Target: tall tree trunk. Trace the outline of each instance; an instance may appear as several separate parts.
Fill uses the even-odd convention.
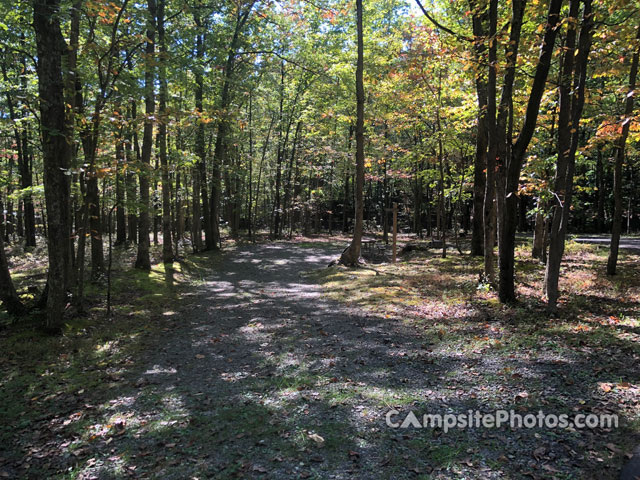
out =
[[[209,207],[209,198],[207,185],[206,168],[205,130],[203,114],[204,81],[202,73],[204,54],[204,36],[203,27],[197,10],[194,14],[194,21],[199,30],[196,39],[196,52],[197,64],[194,69],[195,85],[195,103],[196,111],[199,117],[196,130],[195,151],[198,160],[193,172],[194,182],[193,216],[194,248],[197,252],[203,249],[201,230],[204,222],[205,240],[205,250],[212,250],[215,246],[214,238]]]
[[[89,170],[86,179],[86,191],[85,200],[88,206],[90,236],[91,242],[91,264],[92,268],[91,273],[92,278],[98,278],[101,273],[104,272],[104,251],[102,237],[102,227],[100,201],[100,197],[98,183],[98,178],[96,168],[97,140],[97,135],[90,134],[88,139],[86,140],[85,155],[89,164]]]
[[[347,141],[347,151],[348,153],[345,159],[344,195],[343,208],[343,216],[342,229],[343,233],[348,233],[349,229],[349,208],[351,201],[350,190],[349,186],[351,175],[350,154],[352,146],[352,140],[354,132],[354,128],[353,124],[349,124],[349,131]]]
[[[127,242],[136,244],[138,239],[138,228],[137,203],[138,201],[135,168],[131,167],[139,167],[140,155],[136,123],[137,111],[137,105],[135,100],[132,100],[128,112],[130,125],[127,129],[127,137],[125,153],[126,153],[126,161],[128,166],[126,174],[127,225],[128,227],[127,236]]]
[[[356,266],[359,261],[363,231],[363,198],[364,176],[364,105],[365,99],[363,77],[363,11],[362,0],[356,0],[357,45],[356,88],[356,127],[355,131],[356,141],[356,168],[355,191],[355,221],[353,237],[350,246],[341,254],[340,263],[345,265]]]
[[[153,117],[155,110],[154,79],[154,69],[156,6],[155,0],[147,0],[148,9],[147,30],[147,37],[144,81],[145,95],[145,114],[140,175],[140,203],[139,226],[139,237],[135,267],[144,270],[150,270],[151,266],[149,250],[150,245],[149,233],[150,227],[149,177],[151,173],[151,157],[153,142]]]
[[[125,160],[124,141],[122,128],[118,128],[116,135],[116,207],[116,238],[115,245],[124,245],[126,242],[126,223],[125,200],[125,188],[123,175]]]
[[[625,148],[630,128],[634,106],[634,96],[640,51],[640,26],[638,29],[636,40],[638,44],[632,58],[629,77],[629,84],[625,101],[625,109],[622,124],[622,130],[616,146],[616,156],[614,170],[614,209],[610,250],[607,265],[607,275],[615,275],[616,273],[619,245],[622,225],[623,205],[622,191],[623,173],[623,166],[625,155]]]
[[[597,197],[596,202],[597,206],[596,223],[596,229],[597,233],[603,233],[605,228],[605,198],[604,175],[602,157],[602,153],[600,149],[597,149],[596,156],[596,185],[597,191],[596,193]]]
[[[162,225],[163,239],[162,256],[163,262],[167,263],[172,262],[174,258],[171,237],[171,196],[170,192],[171,186],[171,182],[169,176],[169,171],[167,153],[167,124],[168,120],[167,111],[167,82],[166,73],[167,51],[165,39],[165,28],[164,24],[165,0],[158,0],[157,17],[157,26],[160,58],[158,63],[159,69],[158,68],[160,82],[159,93],[159,116],[158,137],[162,184]]]
[[[46,309],[46,326],[53,330],[59,330],[62,325],[66,299],[66,277],[68,273],[69,248],[70,198],[69,172],[71,152],[67,132],[62,64],[63,49],[65,44],[60,29],[59,0],[33,0],[34,15],[33,24],[36,34],[37,56],[37,72],[39,81],[40,113],[44,170],[44,184],[47,209],[49,269],[48,274],[48,289]]]
[[[23,162],[19,164],[21,179],[21,188],[30,190],[33,184],[32,175],[33,154],[29,145],[28,129],[25,128],[22,133],[22,148]],[[36,234],[35,211],[33,200],[30,192],[23,198],[24,213],[25,247],[36,247]]]
[[[513,235],[514,241],[517,224],[517,184],[507,197],[507,168],[511,164],[512,130],[512,115],[513,93],[518,53],[526,0],[513,0],[512,5],[511,29],[506,54],[507,59],[497,120],[497,155],[496,198],[498,225],[499,259],[499,297],[502,302],[507,302],[515,300],[515,288],[514,279],[515,269],[513,253],[509,254],[509,235]],[[507,208],[511,212],[506,216]]]
[[[476,147],[474,165],[473,210],[473,216],[471,246],[471,256],[482,256],[484,252],[483,207],[485,190],[487,153],[488,142],[487,133],[487,82],[486,71],[478,67],[475,80],[478,108],[478,120],[476,138]],[[472,24],[474,39],[474,56],[480,66],[486,61],[486,35],[485,24],[487,20],[487,9],[481,9],[475,0],[470,0],[470,5],[472,12]]]
[[[496,221],[495,191],[496,157],[498,148],[497,141],[497,131],[496,118],[497,108],[496,104],[497,82],[497,41],[489,40],[488,58],[489,66],[487,89],[487,112],[485,121],[488,140],[488,151],[486,159],[486,177],[483,210],[484,236],[484,273],[485,281],[492,285],[495,283],[494,248]],[[495,39],[497,28],[497,0],[489,0],[489,39]]]
[[[554,188],[557,202],[553,210],[549,247],[545,277],[545,289],[549,310],[555,310],[559,294],[558,285],[560,266],[563,254],[567,226],[571,207],[575,158],[579,137],[579,123],[584,105],[586,73],[591,44],[593,21],[591,7],[591,0],[583,0],[584,6],[577,51],[575,45],[577,23],[570,22],[566,40],[565,53],[562,64],[562,77],[559,89],[560,93],[560,106],[558,124],[558,158]],[[569,17],[577,19],[579,11],[579,0],[571,0]]]
[[[234,66],[241,33],[257,0],[251,0],[244,10],[238,9],[234,33],[229,47],[227,59],[225,65],[223,81],[219,104],[220,118],[218,119],[211,186],[210,213],[213,235],[213,248],[219,248],[221,240],[219,222],[220,212],[221,178],[222,169],[226,165],[228,151],[227,136],[230,130],[230,121],[228,109],[231,101],[231,88]]]
[[[284,91],[285,72],[284,61],[281,61],[281,76],[279,97],[279,109],[278,146],[276,166],[275,191],[273,211],[273,234],[275,239],[280,238],[281,202],[281,196],[280,192],[281,188],[282,166],[285,147],[283,138],[284,134],[283,117]]]
[[[283,203],[283,207],[290,219],[292,215],[291,201],[293,191],[292,178],[294,171],[294,162],[296,158],[296,154],[298,139],[302,125],[302,121],[298,121],[294,135],[293,143],[288,165],[286,182],[285,193]]]
[[[248,168],[248,190],[247,213],[247,226],[249,239],[253,241],[252,213],[253,193],[253,142],[253,90],[249,90],[249,95],[248,115],[249,145]]]
[[[555,41],[557,35],[559,16],[562,0],[550,0],[545,31],[541,44],[539,57],[529,95],[523,123],[515,143],[511,146],[512,135],[504,135],[509,144],[509,160],[504,169],[504,192],[502,200],[504,204],[502,215],[500,238],[500,282],[499,297],[502,302],[512,301],[515,297],[514,272],[515,238],[517,223],[517,194],[519,187],[519,179],[527,149],[535,131],[540,105],[552,59]],[[515,63],[517,59],[510,57],[509,61]],[[510,47],[517,52],[517,45]]]

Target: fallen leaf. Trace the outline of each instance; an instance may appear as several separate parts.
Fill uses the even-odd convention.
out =
[[[599,385],[600,389],[606,393],[610,392],[612,389],[612,385],[613,384],[600,382]]]
[[[621,450],[615,445],[611,443],[607,443],[605,446],[607,449],[614,453],[621,453]]]
[[[317,434],[313,433],[312,433],[308,435],[310,439],[314,441],[317,445],[317,446],[321,447],[323,446],[325,441],[324,438]]]

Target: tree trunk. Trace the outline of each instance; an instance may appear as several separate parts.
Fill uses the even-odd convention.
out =
[[[192,228],[194,239],[194,251],[203,251],[202,230],[204,226],[205,238],[205,249],[210,250],[214,248],[213,231],[211,227],[211,219],[209,211],[209,199],[207,183],[206,170],[205,125],[202,117],[203,111],[204,81],[202,72],[204,56],[204,27],[196,9],[194,15],[194,22],[199,30],[196,36],[196,55],[197,63],[194,69],[195,87],[195,108],[198,116],[195,143],[195,154],[199,158],[193,171],[194,192],[193,199],[193,224]]]
[[[46,324],[49,329],[59,330],[62,325],[66,301],[66,276],[68,272],[69,247],[70,197],[69,171],[71,152],[67,134],[67,125],[65,111],[64,87],[62,73],[62,59],[64,43],[60,28],[59,0],[33,0],[34,15],[33,24],[36,33],[37,55],[37,71],[39,82],[40,111],[45,195],[47,210],[49,267],[47,285]]]
[[[540,105],[552,59],[562,0],[550,0],[545,31],[541,44],[540,53],[529,95],[523,123],[515,143],[511,145],[511,135],[504,135],[509,144],[509,162],[504,166],[504,198],[500,201],[504,202],[501,225],[502,229],[500,233],[500,284],[499,297],[502,302],[512,301],[515,297],[514,269],[515,236],[517,224],[517,193],[519,186],[520,175],[526,152],[534,132],[537,121]],[[517,60],[513,54],[509,60],[512,66]],[[513,45],[514,49],[517,53],[517,46]]]
[[[625,155],[625,148],[631,124],[634,105],[634,93],[636,82],[640,52],[640,43],[637,44],[639,45],[633,55],[630,69],[628,90],[625,101],[624,119],[622,123],[622,130],[616,146],[616,155],[614,171],[614,209],[610,250],[607,265],[607,275],[615,275],[616,273],[619,245],[622,225],[623,207],[622,189],[623,175],[623,166]],[[635,41],[640,42],[640,26]]]
[[[559,294],[558,287],[561,260],[564,252],[564,244],[571,206],[575,158],[579,136],[579,124],[584,103],[586,72],[591,44],[591,31],[593,24],[591,8],[591,0],[583,0],[584,7],[577,52],[576,47],[577,24],[568,23],[565,51],[562,63],[562,76],[559,88],[560,94],[560,107],[558,121],[558,159],[554,186],[556,205],[554,206],[549,243],[549,250],[545,275],[545,291],[548,302],[548,307],[551,311],[555,310]],[[569,16],[578,19],[580,1],[571,0]]]
[[[218,107],[221,114],[218,121],[216,138],[211,186],[210,211],[211,225],[213,236],[213,248],[219,248],[221,242],[219,222],[220,213],[221,177],[222,170],[227,160],[228,141],[227,136],[230,129],[228,109],[231,101],[231,89],[234,66],[241,33],[257,0],[251,0],[244,11],[238,9],[234,33],[229,48],[225,67],[220,99]]]
[[[487,103],[486,128],[488,139],[488,151],[486,159],[486,177],[483,210],[484,236],[484,280],[493,286],[495,282],[494,251],[496,220],[495,193],[495,180],[497,147],[497,131],[496,118],[497,108],[496,104],[497,76],[497,46],[495,41],[490,41],[488,54],[489,66],[487,89]],[[494,39],[497,31],[497,0],[489,0],[489,38]]]
[[[154,81],[154,66],[156,6],[155,0],[147,0],[148,9],[146,55],[144,81],[145,95],[145,114],[140,174],[139,178],[140,190],[139,237],[135,267],[144,270],[150,270],[151,266],[149,250],[150,246],[149,232],[150,228],[149,177],[151,173],[150,165],[153,142],[153,117],[155,110]]]
[[[597,149],[596,156],[596,170],[597,206],[596,229],[597,233],[603,233],[605,229],[605,196],[604,177],[602,157],[602,153],[600,149]]]
[[[157,17],[157,25],[160,57],[158,65],[160,85],[159,96],[159,116],[158,137],[162,184],[162,227],[163,237],[162,258],[164,263],[170,263],[174,259],[171,236],[171,182],[169,176],[169,171],[167,153],[167,124],[168,120],[167,111],[167,84],[166,71],[167,51],[165,39],[164,14],[165,8],[165,0],[158,0]]]
[[[512,115],[513,93],[517,60],[524,14],[525,0],[513,0],[512,5],[512,11],[511,28],[506,55],[507,59],[498,114],[496,134],[497,152],[496,165],[497,169],[496,184],[496,199],[498,223],[499,263],[499,288],[498,293],[501,302],[509,302],[515,300],[515,289],[514,278],[515,268],[514,261],[515,235],[517,224],[517,193],[519,177],[516,181],[516,185],[507,190],[507,170],[512,162]]]
[[[126,223],[125,200],[125,188],[123,176],[124,166],[125,160],[124,143],[122,135],[123,131],[119,128],[116,137],[116,209],[116,238],[115,245],[124,245],[126,242]]]
[[[355,221],[353,237],[350,246],[341,254],[340,263],[351,266],[357,265],[359,261],[363,231],[363,197],[364,175],[364,103],[365,99],[363,77],[363,11],[362,0],[356,0],[357,46],[356,87],[356,113],[357,113],[355,134],[356,136],[356,170],[355,193]]]
[[[541,210],[536,213],[535,221],[533,242],[532,251],[532,257],[540,260],[543,258],[544,238],[545,220],[544,215]],[[538,200],[538,209],[542,208],[541,202],[542,201]]]
[[[291,200],[293,191],[292,180],[294,169],[294,162],[296,158],[296,154],[298,139],[302,125],[302,121],[298,121],[295,132],[288,166],[284,199],[283,200],[283,207],[290,219],[292,215]],[[283,219],[283,224],[286,222]]]
[[[249,90],[248,121],[249,146],[248,167],[248,189],[247,212],[247,228],[250,241],[253,241],[252,214],[253,192],[253,164],[254,160],[253,155],[254,155],[253,148],[253,90]]]
[[[97,172],[95,168],[97,141],[97,136],[89,140],[91,152],[88,163],[90,164],[87,180],[86,202],[88,203],[90,236],[91,240],[91,276],[96,280],[104,270],[104,250],[102,236],[102,227],[100,201]],[[87,151],[85,149],[85,156]]]
[[[284,61],[281,61],[281,74],[279,108],[278,146],[276,168],[275,193],[273,211],[273,237],[276,239],[280,238],[281,208],[281,197],[280,192],[281,188],[282,166],[285,147],[283,136],[283,115],[284,93],[284,86],[285,76]]]
[[[483,207],[485,191],[488,140],[487,135],[487,81],[482,69],[478,68],[475,80],[478,108],[478,120],[476,138],[476,147],[474,163],[473,211],[471,247],[471,255],[481,257],[484,253],[483,220]],[[474,41],[474,54],[476,60],[480,66],[486,61],[485,25],[487,18],[487,10],[478,8],[476,0],[470,0],[470,6],[473,13],[472,22]]]
[[[139,152],[137,130],[135,126],[127,127],[125,147],[125,156],[127,165],[126,180],[127,223],[127,242],[136,244],[138,228],[137,205],[138,200],[135,170],[139,165]],[[128,111],[128,115],[130,124],[134,124],[137,116],[136,109],[136,103],[134,99]]]

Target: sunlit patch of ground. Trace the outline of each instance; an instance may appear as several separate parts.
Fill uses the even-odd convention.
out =
[[[617,412],[626,431],[604,433],[610,440],[611,449],[590,447],[590,457],[598,461],[616,454],[615,450],[630,450],[640,437],[640,407],[637,400],[640,382],[636,366],[640,363],[640,268],[637,255],[622,254],[617,277],[605,276],[607,249],[601,247],[568,242],[560,280],[561,296],[559,313],[554,316],[547,315],[543,294],[544,266],[530,256],[530,245],[521,245],[516,251],[518,303],[506,307],[499,303],[495,292],[479,283],[482,261],[450,250],[446,259],[441,259],[438,251],[415,253],[400,258],[398,263],[368,265],[355,269],[336,266],[314,272],[313,276],[333,299],[394,320],[419,334],[424,341],[423,352],[399,352],[416,361],[424,356],[435,368],[459,358],[459,367],[449,370],[442,379],[449,387],[433,391],[445,393],[453,388],[457,398],[475,399],[484,407],[516,402],[528,407],[572,411]]]

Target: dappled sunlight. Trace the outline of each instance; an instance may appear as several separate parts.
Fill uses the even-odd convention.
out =
[[[169,374],[176,374],[177,370],[173,367],[162,367],[158,365],[154,365],[153,367],[147,370],[142,374],[147,375]]]
[[[60,357],[61,366],[40,371],[36,381],[53,383],[62,368],[68,373],[95,362],[102,364],[92,388],[85,377],[67,386],[62,394],[30,401],[48,409],[72,400],[74,409],[41,424],[57,430],[56,449],[69,452],[63,463],[77,478],[148,476],[165,477],[247,477],[288,478],[309,476],[319,468],[339,478],[374,478],[381,464],[402,478],[409,465],[421,473],[432,471],[448,479],[454,470],[463,476],[484,468],[497,478],[516,478],[513,472],[524,467],[517,454],[536,441],[563,462],[585,461],[580,452],[581,441],[599,455],[607,455],[611,432],[550,432],[538,429],[522,431],[517,438],[505,431],[416,429],[394,430],[384,424],[389,409],[443,414],[511,407],[522,412],[542,409],[568,413],[609,409],[630,422],[637,417],[635,403],[640,383],[634,364],[621,365],[617,355],[602,352],[631,351],[638,339],[637,305],[633,299],[617,303],[619,314],[605,315],[613,301],[608,293],[594,298],[596,286],[585,284],[581,309],[556,321],[547,321],[530,296],[522,304],[506,307],[494,303],[495,293],[476,290],[474,270],[460,257],[382,264],[373,269],[324,268],[341,248],[325,243],[296,248],[289,245],[239,246],[229,256],[242,262],[222,261],[204,277],[198,263],[188,267],[199,281],[182,294],[182,307],[170,299],[153,310],[154,330],[143,322],[140,329],[114,339],[106,338],[91,344],[90,358]],[[525,282],[538,282],[541,266],[532,266],[523,275]],[[608,292],[615,292],[615,284],[606,279]],[[626,427],[614,434],[625,436],[631,431]],[[572,313],[575,302],[565,306]]]

